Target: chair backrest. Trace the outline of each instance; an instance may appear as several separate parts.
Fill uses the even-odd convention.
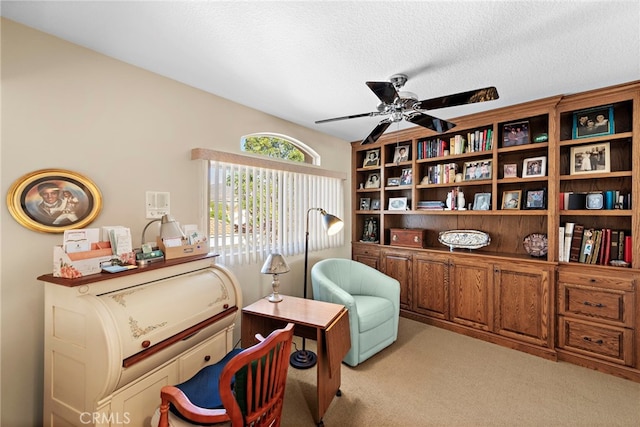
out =
[[[282,410],[293,335],[293,324],[289,323],[285,328],[274,331],[266,339],[234,356],[223,369],[219,384],[219,391],[222,402],[231,420],[233,427],[246,425],[251,426],[279,426]],[[229,385],[235,380],[233,390]]]
[[[231,421],[232,427],[252,426],[256,427],[271,426],[278,427],[280,423],[293,336],[294,323],[289,323],[284,328],[273,331],[267,338],[257,335],[259,343],[242,351],[229,354],[218,364],[222,364],[219,376],[215,373],[215,364],[204,368],[189,381],[195,381],[195,387],[202,387],[201,391],[205,392],[212,379],[197,376],[205,371],[213,373],[214,379],[219,378],[217,385],[219,397],[223,409],[209,409],[198,406],[189,399],[178,386],[164,386],[161,390],[161,403],[158,426],[169,426],[169,407],[172,403],[182,419],[199,424],[226,422]]]

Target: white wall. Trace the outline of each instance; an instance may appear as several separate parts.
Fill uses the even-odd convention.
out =
[[[122,225],[130,227],[134,236],[139,236],[145,224],[144,194],[148,190],[171,192],[171,213],[183,223],[197,223],[201,217],[199,210],[202,189],[201,168],[197,161],[190,160],[190,149],[199,147],[239,153],[240,136],[257,132],[274,132],[288,135],[306,143],[321,155],[323,168],[349,173],[351,146],[346,142],[276,118],[118,61],[2,18],[1,25],[2,119],[0,162],[0,183],[4,198],[13,182],[26,173],[45,168],[61,168],[75,171],[92,179],[103,193],[103,210],[91,226]],[[16,427],[41,425],[43,358],[43,288],[35,277],[52,272],[52,246],[61,243],[61,235],[40,233],[24,228],[10,216],[5,204],[0,212],[1,402],[0,425]],[[242,284],[245,306],[268,291],[271,279],[259,273],[260,265],[234,270]],[[293,271],[281,276],[282,294],[302,295],[303,257],[289,260]],[[310,255],[310,265],[325,256],[350,257],[350,223],[344,229],[346,245],[340,248]],[[345,183],[345,206],[350,206],[350,183]]]

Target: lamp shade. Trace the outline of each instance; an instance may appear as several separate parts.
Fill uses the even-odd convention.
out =
[[[172,216],[168,215],[163,215],[162,220],[161,218],[160,237],[163,239],[182,238],[186,238],[183,232],[180,228],[178,224]]]
[[[290,268],[287,263],[285,259],[280,253],[274,253],[269,255],[262,268],[260,273],[267,274],[280,274],[285,273],[290,271]]]
[[[335,235],[337,233],[345,226],[342,220],[334,215],[323,212],[323,216],[322,220],[323,226],[329,236]]]

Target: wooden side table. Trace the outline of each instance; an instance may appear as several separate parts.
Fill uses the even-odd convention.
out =
[[[265,336],[272,331],[283,327],[290,322],[295,324],[294,334],[303,338],[315,340],[317,344],[317,407],[313,415],[318,426],[323,425],[322,418],[333,398],[339,391],[341,380],[341,366],[342,360],[351,347],[348,312],[346,308],[342,305],[284,295],[282,301],[278,303],[271,303],[265,299],[261,299],[242,309],[242,344],[244,348],[256,344],[255,334],[259,333]]]

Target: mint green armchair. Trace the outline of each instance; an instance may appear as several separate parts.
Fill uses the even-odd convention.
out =
[[[351,348],[343,360],[347,365],[356,366],[396,341],[398,330],[400,301],[400,285],[398,281],[364,264],[348,259],[325,259],[315,264],[311,271],[311,277],[314,299],[343,305],[348,309],[351,339]]]

